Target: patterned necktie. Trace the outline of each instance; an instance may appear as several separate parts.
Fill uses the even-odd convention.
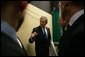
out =
[[[47,39],[48,38],[46,32],[45,33],[45,28],[43,28],[44,37]]]

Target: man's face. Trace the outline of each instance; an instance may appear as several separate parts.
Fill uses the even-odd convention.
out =
[[[45,27],[47,23],[46,20],[47,19],[42,19],[41,17],[40,22],[40,26]]]

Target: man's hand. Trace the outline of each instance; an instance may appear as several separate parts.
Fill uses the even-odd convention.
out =
[[[32,38],[36,36],[37,35],[39,35],[35,32],[31,34],[31,36]]]

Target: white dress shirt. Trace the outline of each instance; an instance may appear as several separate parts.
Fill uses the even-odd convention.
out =
[[[85,9],[81,10],[74,14],[69,21],[69,25],[72,26],[72,25],[80,16],[84,14],[84,10]]]
[[[44,27],[45,31],[47,37],[48,39],[48,34],[46,26],[45,29]],[[43,33],[44,33],[43,27],[42,29]]]
[[[17,37],[17,40],[21,48],[23,48],[21,43],[19,39]]]

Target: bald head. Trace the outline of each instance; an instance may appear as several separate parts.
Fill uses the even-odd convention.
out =
[[[41,16],[40,21],[40,25],[41,27],[45,27],[47,23],[48,20],[47,19],[45,16]]]
[[[62,18],[65,19],[70,19],[72,15],[73,15],[84,8],[84,1],[61,1],[61,6]]]

